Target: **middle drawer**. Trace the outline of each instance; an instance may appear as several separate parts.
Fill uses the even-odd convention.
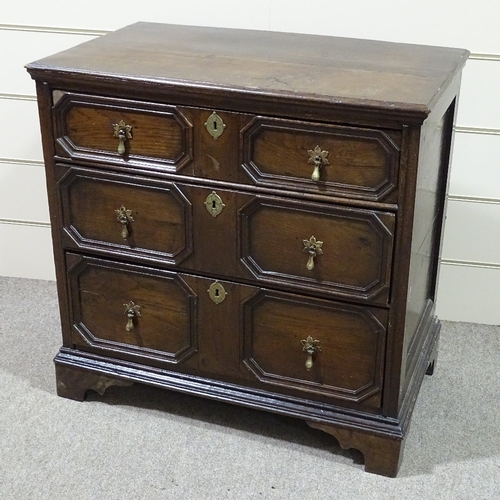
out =
[[[391,213],[252,194],[231,190],[214,190],[185,183],[177,183],[83,168],[58,165],[59,200],[63,217],[63,243],[66,248],[79,249],[105,255],[152,263],[164,267],[170,267],[253,282],[274,284],[280,287],[327,295],[334,293],[338,296],[387,305],[389,294],[395,215]]]

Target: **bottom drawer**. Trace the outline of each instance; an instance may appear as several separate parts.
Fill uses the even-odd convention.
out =
[[[139,363],[238,384],[270,392],[339,404],[343,402],[373,408],[380,407],[381,402],[387,318],[387,310],[348,304],[234,283],[104,260],[68,253],[67,262],[72,316],[71,347]]]

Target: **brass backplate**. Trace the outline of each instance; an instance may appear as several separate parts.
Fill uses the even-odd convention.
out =
[[[207,291],[208,292],[211,299],[217,304],[218,304],[224,301],[226,297],[227,293],[224,288],[223,285],[216,281],[216,282],[212,283]]]
[[[220,196],[214,191],[208,195],[204,203],[208,212],[214,217],[218,216],[222,211],[225,206]]]
[[[204,124],[207,130],[212,137],[216,140],[222,135],[226,126],[221,117],[215,112],[213,112]]]

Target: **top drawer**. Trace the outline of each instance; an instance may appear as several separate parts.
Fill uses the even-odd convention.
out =
[[[54,113],[56,152],[59,157],[80,162],[98,163],[101,167],[136,167],[147,170],[263,187],[272,189],[390,203],[396,203],[401,141],[401,131],[395,130],[348,126],[261,116],[227,111],[165,104],[54,91]]]
[[[337,196],[358,198],[367,200],[392,202],[396,201],[396,193],[401,135],[400,131],[331,125],[263,117],[256,117],[245,129],[242,134],[242,166],[250,177],[256,184]]]
[[[121,165],[139,166],[155,170],[177,173],[193,159],[192,125],[174,106],[133,101],[129,100],[60,92],[55,91],[55,99],[54,112],[56,151],[59,156],[77,160],[96,161]]]

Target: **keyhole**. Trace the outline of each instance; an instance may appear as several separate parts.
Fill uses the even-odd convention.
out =
[[[214,200],[212,200],[212,209],[215,210],[216,208],[216,201]]]
[[[222,284],[218,283],[219,282],[216,282],[212,283],[207,291],[208,291],[210,299],[217,304],[222,303],[225,299],[227,294]]]
[[[214,120],[213,125],[213,130],[216,131],[217,131],[217,121]]]

